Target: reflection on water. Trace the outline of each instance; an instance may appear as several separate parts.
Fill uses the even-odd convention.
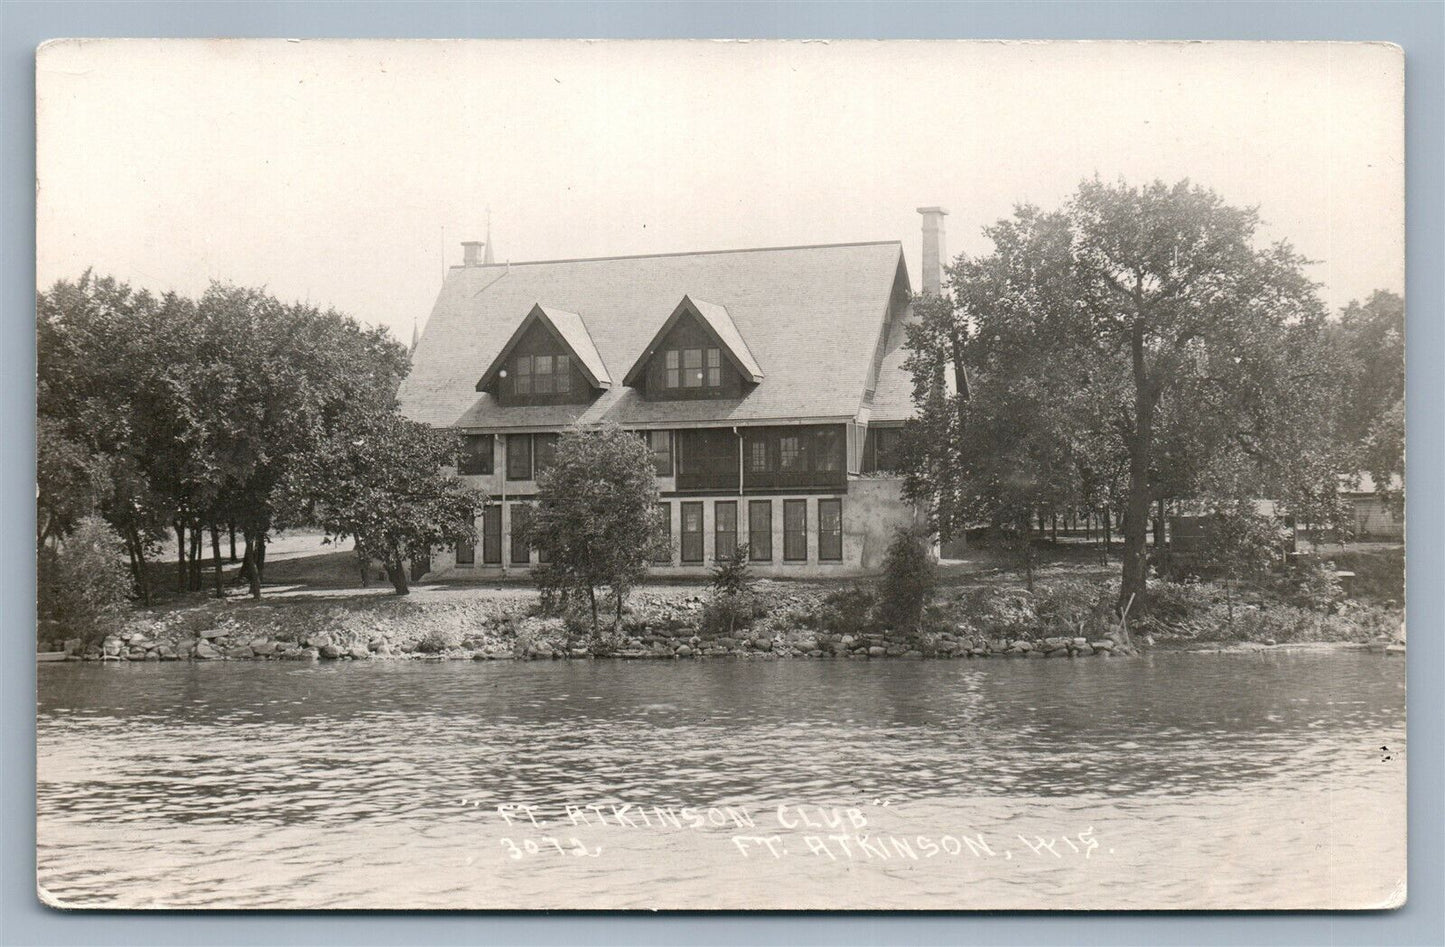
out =
[[[726,661],[433,664],[386,662],[301,666],[252,662],[41,666],[38,719],[40,880],[52,897],[75,905],[352,907],[587,906],[1075,907],[1272,905],[1270,898],[1327,906],[1339,897],[1382,903],[1403,878],[1404,663],[1363,654],[1172,655],[1132,660],[949,662]],[[870,833],[972,832],[992,839],[1096,829],[1102,841],[1086,867],[1023,850],[1000,861],[830,861],[819,852],[763,860],[745,855],[723,828],[699,832],[591,826],[582,844],[604,849],[599,858],[507,857],[502,837],[521,836],[494,812],[503,803],[561,805],[732,806],[769,814],[780,802],[863,808]],[[576,827],[554,820],[544,835]]]

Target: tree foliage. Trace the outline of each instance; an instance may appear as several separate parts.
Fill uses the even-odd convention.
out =
[[[918,527],[901,527],[896,530],[886,553],[883,572],[879,585],[878,608],[880,619],[885,626],[904,633],[918,633],[923,611],[936,584],[936,564],[930,548],[928,530]]]
[[[1343,360],[1340,382],[1347,394],[1341,411],[1339,436],[1346,448],[1354,452],[1357,469],[1371,475],[1377,492],[1398,514],[1402,508],[1405,446],[1404,404],[1405,382],[1405,309],[1403,297],[1387,291],[1375,291],[1364,305],[1352,301],[1342,312],[1338,326],[1334,329]]]
[[[1148,564],[1146,537],[1152,506],[1161,499],[1262,495],[1323,509],[1337,496],[1338,450],[1331,431],[1338,402],[1324,315],[1301,259],[1286,243],[1257,246],[1258,212],[1228,206],[1216,193],[1187,182],[1136,187],[1085,180],[1065,207],[1049,213],[1027,205],[986,230],[994,250],[981,258],[960,257],[950,271],[951,297],[918,306],[920,325],[909,333],[919,422],[905,444],[911,496],[934,500],[941,525],[1020,520],[1033,511],[1086,507],[1122,510],[1125,547],[1119,606],[1144,607]],[[961,360],[967,379],[954,394],[939,389],[948,363]]]
[[[96,508],[121,534],[141,596],[149,598],[146,557],[160,537],[173,532],[178,546],[177,585],[181,591],[201,588],[200,554],[203,532],[211,530],[212,552],[219,553],[219,529],[240,528],[246,539],[245,573],[259,598],[266,543],[272,531],[288,524],[294,513],[280,504],[280,488],[290,470],[346,430],[394,407],[396,390],[409,365],[405,350],[381,329],[366,329],[347,316],[298,303],[284,304],[260,290],[215,284],[196,302],[173,293],[158,297],[113,279],[85,273],[77,282],[62,281],[37,296],[39,540],[65,534],[82,508]],[[214,561],[216,592],[221,594],[219,554]]]
[[[546,566],[538,578],[543,587],[586,596],[591,611],[593,636],[598,633],[597,592],[605,587],[614,598],[614,632],[620,629],[622,610],[628,593],[645,576],[661,529],[657,514],[658,493],[652,456],[645,441],[609,422],[594,428],[576,428],[560,437],[553,464],[537,477],[538,497],[524,539],[537,549]]]
[[[381,561],[398,595],[408,594],[407,565],[411,560],[428,558],[433,548],[458,542],[476,543],[475,520],[485,504],[485,497],[443,470],[454,462],[459,446],[455,434],[432,429],[389,412],[380,412],[335,434],[321,449],[301,455],[286,476],[287,506],[297,515],[327,531],[328,539],[353,537],[358,556]]]
[[[130,579],[123,563],[121,539],[103,519],[94,515],[83,516],[71,532],[56,544],[41,548],[38,560],[37,610],[42,626],[53,621],[65,636],[79,637],[86,643],[93,643],[118,629],[130,595]]]

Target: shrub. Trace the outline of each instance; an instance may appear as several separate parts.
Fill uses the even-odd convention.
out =
[[[767,608],[751,591],[733,594],[713,594],[705,604],[700,621],[702,630],[707,634],[732,636],[733,632],[750,627],[755,619],[767,615]]]
[[[1295,584],[1294,597],[1301,606],[1320,612],[1330,613],[1344,596],[1343,587],[1337,574],[1335,563],[1328,561],[1311,563],[1303,568]]]
[[[750,546],[745,543],[736,546],[727,557],[720,561],[712,570],[714,592],[720,595],[733,596],[744,594],[752,591],[756,580],[750,570],[749,561]]]
[[[879,588],[879,618],[885,626],[901,632],[917,632],[924,607],[928,602],[936,583],[936,563],[930,548],[926,531],[917,526],[897,529],[885,556],[884,569]]]
[[[877,603],[877,595],[872,589],[862,586],[853,586],[829,592],[820,604],[817,623],[820,629],[835,635],[859,635],[865,632],[871,624]]]
[[[417,642],[416,650],[423,653],[432,654],[440,653],[446,650],[459,647],[462,642],[462,635],[456,629],[438,627],[428,630]]]
[[[128,603],[132,586],[131,576],[123,560],[123,543],[108,524],[95,515],[84,518],[70,535],[61,541],[57,550],[42,549],[38,563],[38,612],[41,619],[56,622],[65,637],[80,637],[85,644],[93,644],[119,629]]]

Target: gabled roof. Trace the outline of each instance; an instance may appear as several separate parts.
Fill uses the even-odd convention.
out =
[[[431,425],[487,429],[544,428],[611,420],[628,427],[762,423],[803,419],[851,419],[860,412],[879,338],[893,304],[892,291],[902,264],[901,244],[888,242],[457,267],[450,269],[413,357],[413,368],[398,395],[407,416]],[[737,398],[689,401],[648,401],[635,389],[616,383],[587,404],[502,407],[491,394],[475,390],[480,371],[496,362],[538,300],[546,300],[546,311],[581,312],[601,365],[631,366],[645,353],[660,321],[686,296],[718,336],[708,303],[723,308],[751,364],[747,372],[766,365],[766,377]]]
[[[581,316],[576,313],[554,308],[545,307],[538,303],[533,305],[475,385],[475,391],[483,391],[490,387],[512,351],[532,326],[539,323],[550,331],[572,354],[578,366],[594,388],[605,390],[611,387],[611,379]]]
[[[715,339],[728,359],[745,380],[756,384],[763,380],[763,373],[727,311],[722,305],[693,299],[685,295],[643,350],[622,382],[629,386],[636,386],[658,345],[685,315],[692,314]]]

